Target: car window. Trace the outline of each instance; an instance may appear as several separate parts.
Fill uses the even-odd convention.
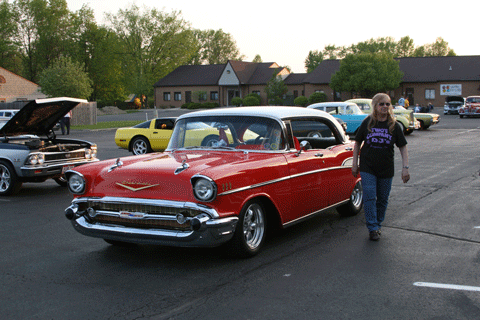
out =
[[[333,128],[333,124],[327,121],[329,120],[317,119],[302,119],[300,120],[292,120],[291,123],[293,134],[300,142],[307,141],[312,149],[324,149],[341,143],[340,138],[336,136],[336,132]]]
[[[168,149],[173,149],[191,147],[200,147],[215,148],[228,147],[238,149],[266,151],[271,151],[284,150],[285,146],[285,141],[282,130],[279,123],[269,118],[256,117],[226,116],[202,117],[187,118],[179,120],[176,124],[169,144]]]
[[[132,127],[137,128],[146,128],[146,129],[150,128],[151,120],[149,121],[147,121],[134,126]]]
[[[174,121],[170,119],[156,119],[155,125],[155,129],[168,130],[172,130],[174,125]]]

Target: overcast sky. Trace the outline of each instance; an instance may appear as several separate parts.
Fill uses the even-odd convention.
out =
[[[241,53],[246,56],[246,61],[251,61],[258,53],[264,62],[276,62],[281,66],[289,65],[294,73],[305,73],[304,62],[310,50],[323,50],[326,45],[347,46],[374,38],[391,36],[397,41],[404,36],[411,36],[416,46],[435,42],[437,37],[442,37],[458,55],[480,55],[480,43],[477,36],[478,30],[478,13],[480,9],[480,2],[468,0],[444,1],[407,0],[399,1],[354,0],[334,1],[297,0],[280,2],[253,0],[234,1],[202,0],[180,0],[170,1],[148,0],[67,0],[70,11],[78,11],[85,3],[94,10],[98,24],[105,24],[104,13],[117,13],[119,9],[125,9],[134,4],[142,8],[156,8],[167,12],[180,11],[182,17],[197,29],[221,29],[233,36]],[[471,13],[473,18],[467,18]]]

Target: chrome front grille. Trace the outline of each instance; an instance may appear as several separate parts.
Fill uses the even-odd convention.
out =
[[[63,152],[45,153],[45,162],[52,162],[65,160],[84,159],[85,159],[85,151],[86,150],[82,149],[80,150],[68,152]]]
[[[78,215],[83,215],[91,223],[96,223],[114,226],[122,226],[141,229],[160,229],[186,231],[191,231],[191,226],[189,220],[200,215],[206,214],[210,217],[219,217],[215,210],[193,203],[162,200],[127,198],[105,197],[103,198],[80,198],[74,199],[73,204],[78,207]],[[177,215],[182,215],[186,221],[181,224],[177,221]]]
[[[186,217],[194,217],[202,212],[198,210],[187,208],[170,207],[153,205],[144,204],[138,203],[109,203],[93,201],[88,201],[86,205],[87,207],[91,207],[97,211],[103,211],[119,213],[122,212],[138,212],[151,215],[162,215],[175,217],[178,214],[182,214]]]

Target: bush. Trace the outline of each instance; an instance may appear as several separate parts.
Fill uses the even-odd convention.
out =
[[[231,100],[231,104],[237,106],[237,107],[242,105],[243,104],[243,100],[239,97],[236,97]]]
[[[260,104],[260,100],[258,97],[258,95],[247,95],[243,100],[243,105],[246,106],[259,106]]]
[[[303,96],[300,96],[294,99],[294,105],[298,106],[305,107],[309,104],[309,99],[307,97]]]
[[[191,103],[186,103],[181,106],[182,109],[187,109],[191,110],[196,109],[209,109],[219,107],[219,104],[217,103],[209,102],[201,103],[193,102],[189,102]]]
[[[327,100],[327,95],[323,92],[316,92],[312,94],[311,94],[309,98],[309,102],[310,104],[322,102],[326,102]]]

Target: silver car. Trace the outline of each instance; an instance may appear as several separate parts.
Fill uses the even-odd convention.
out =
[[[66,186],[64,175],[65,171],[82,164],[98,161],[96,144],[86,141],[71,139],[57,139],[53,129],[60,119],[78,104],[87,102],[86,100],[67,98],[53,98],[51,99],[37,99],[28,103],[0,128],[0,196],[9,195],[18,192],[24,182],[42,182],[48,179],[54,179],[60,186]]]

